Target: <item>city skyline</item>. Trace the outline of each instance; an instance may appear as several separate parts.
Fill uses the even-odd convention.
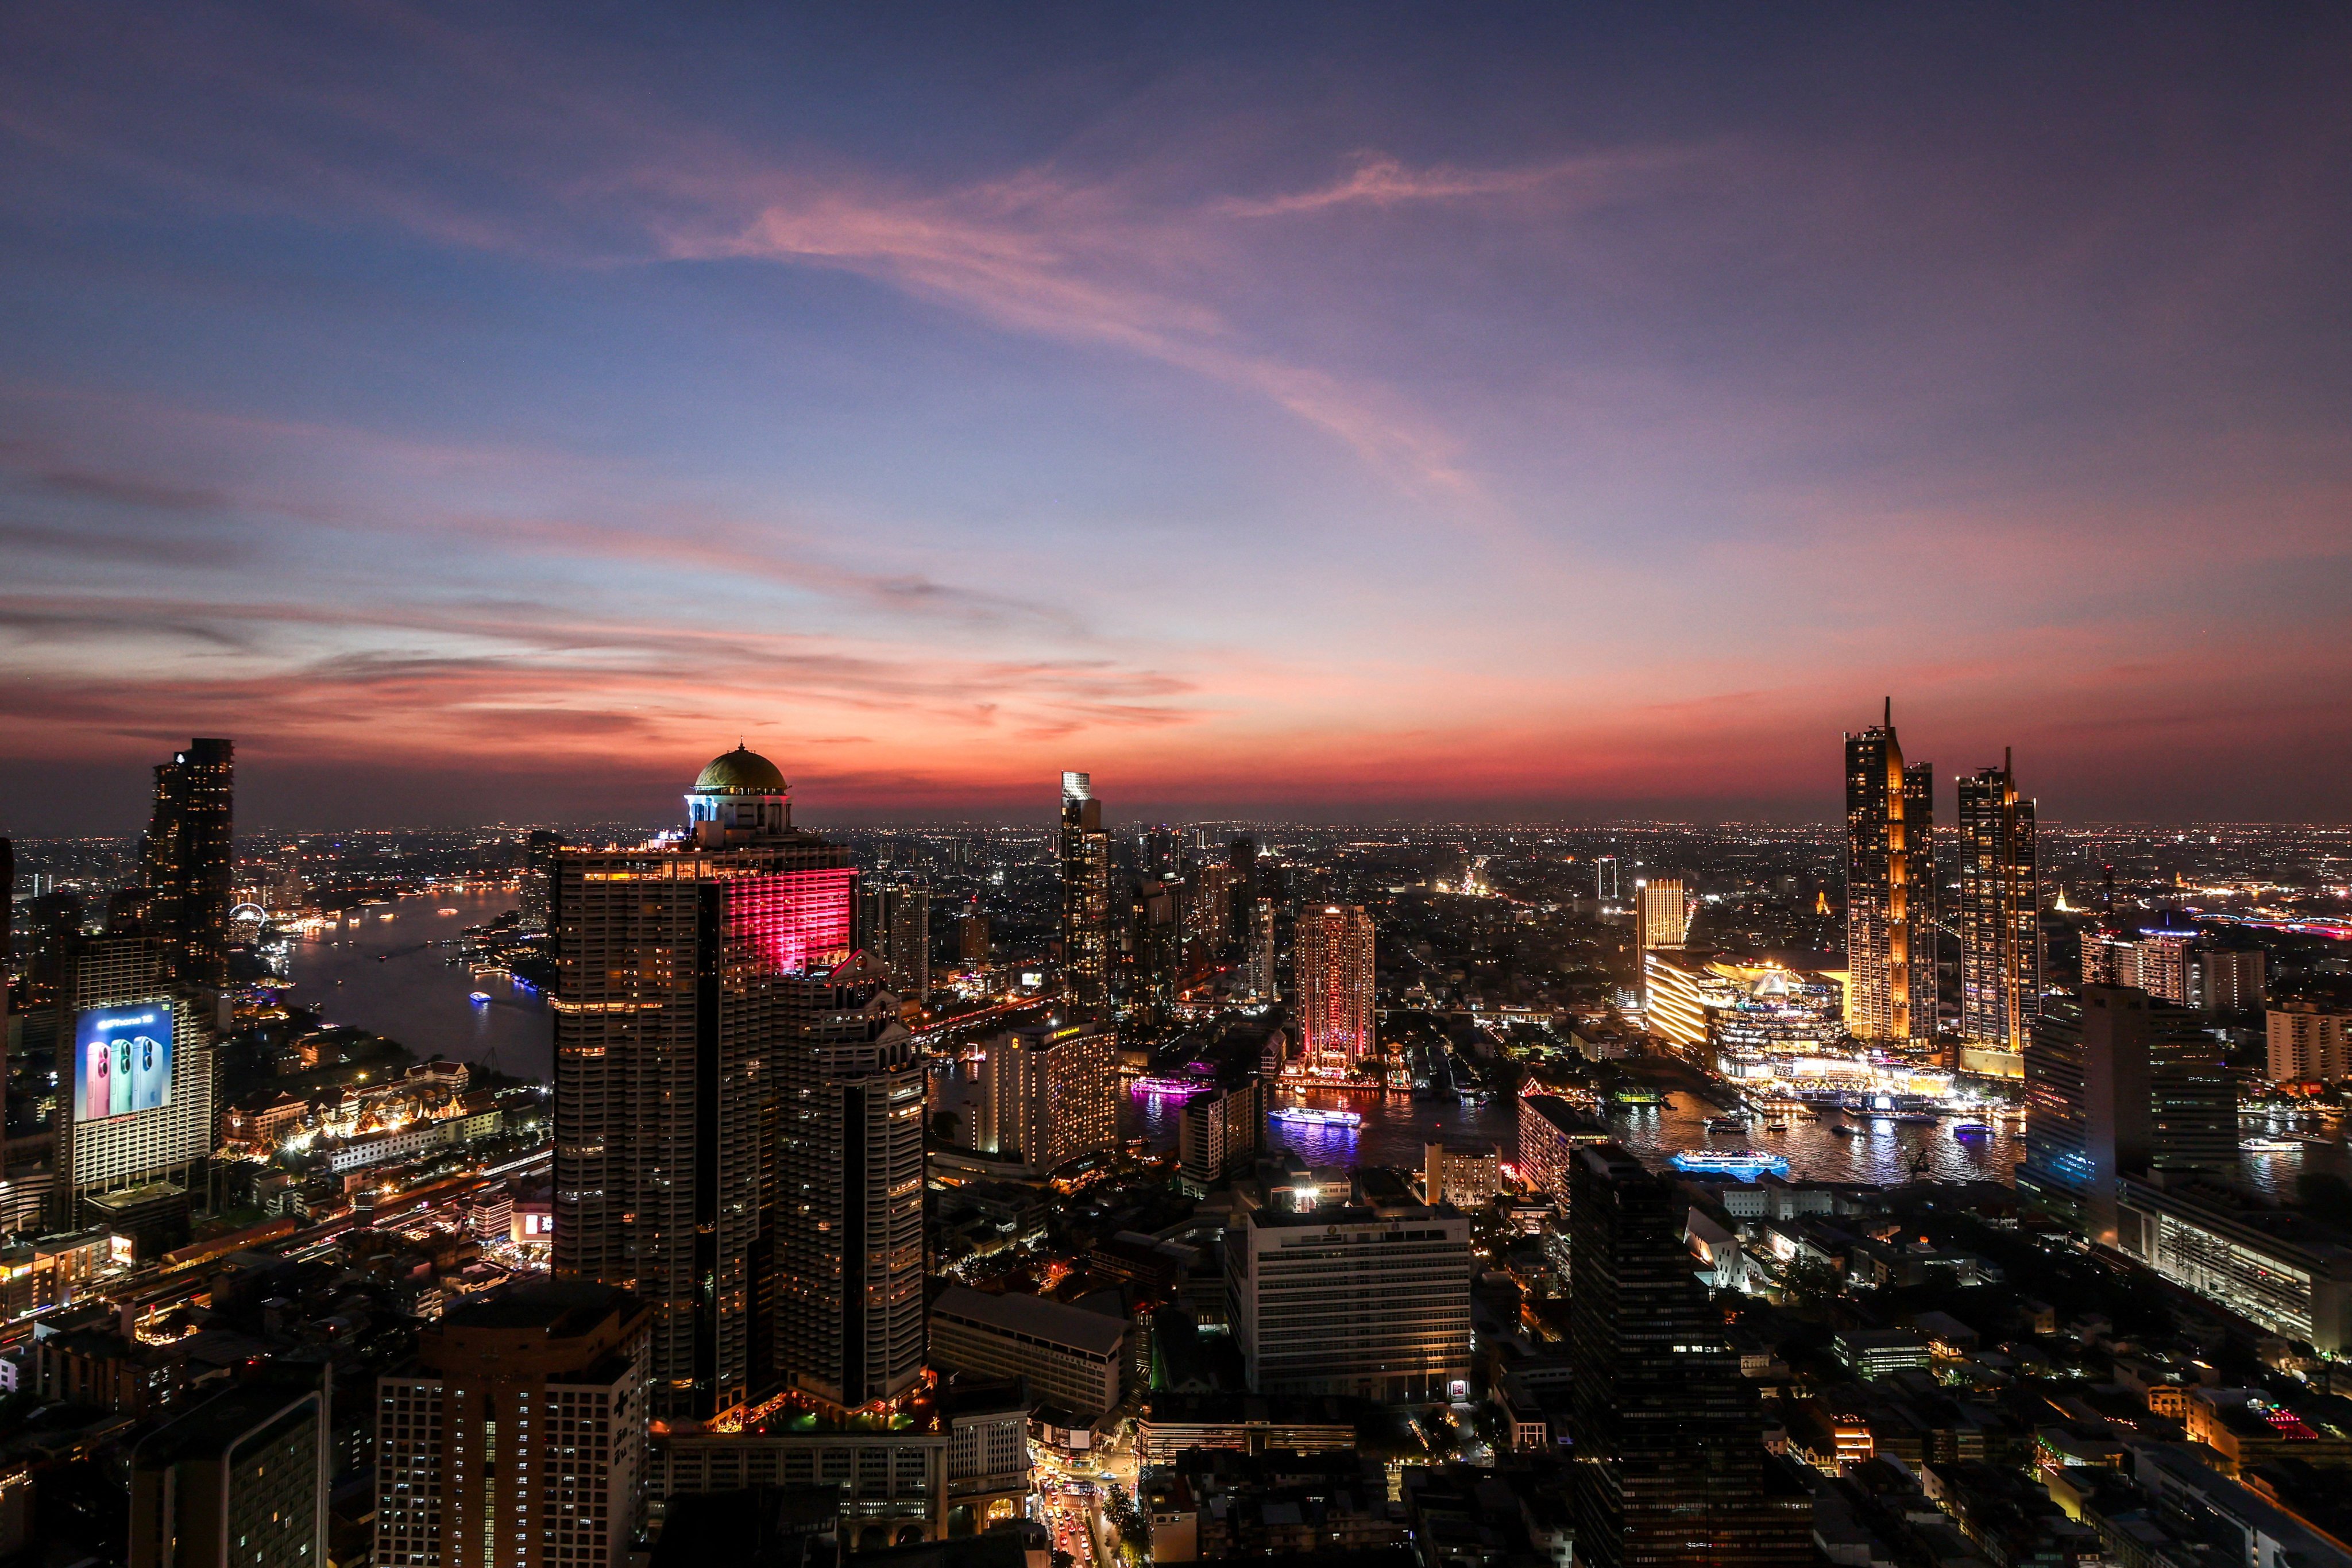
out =
[[[69,10],[22,11],[4,25],[0,286],[14,328],[0,353],[0,826],[21,835],[102,831],[138,814],[122,773],[193,733],[236,735],[252,821],[325,826],[658,816],[717,729],[779,760],[819,820],[1033,819],[1036,780],[1079,762],[1139,816],[1816,820],[1836,810],[1813,737],[1859,725],[1892,689],[1919,755],[1979,761],[2014,745],[2051,820],[2343,820],[2349,805],[2342,510],[2352,457],[2340,289],[2347,125],[2324,61],[2342,57],[2346,18],[2177,12],[2148,26],[1845,12],[1690,28],[1637,11],[1373,17],[860,16],[576,26],[507,6],[446,19],[180,7],[102,34]]]

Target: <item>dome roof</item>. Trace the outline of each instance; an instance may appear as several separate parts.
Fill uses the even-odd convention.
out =
[[[789,790],[782,772],[769,760],[740,744],[736,749],[714,758],[699,773],[694,786],[694,794],[724,793],[757,795],[785,795]]]

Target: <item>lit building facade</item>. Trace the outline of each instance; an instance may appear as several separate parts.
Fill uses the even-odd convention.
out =
[[[2175,1283],[2288,1340],[2307,1342],[2325,1356],[2352,1353],[2352,1254],[2289,1211],[2248,1209],[2233,1202],[2226,1188],[2153,1173],[2144,1177],[2126,1175],[2119,1183],[2119,1241],[2122,1248]]]
[[[148,929],[168,943],[174,977],[188,986],[216,992],[226,983],[229,913],[234,901],[234,747],[228,739],[197,738],[170,762],[155,766],[152,814],[143,853]]]
[[[1061,876],[1060,943],[1065,985],[1074,1002],[1082,1006],[1100,1005],[1107,1000],[1110,963],[1110,878],[1108,837],[1102,825],[1101,804],[1092,794],[1089,773],[1066,771],[1062,776],[1059,851]]]
[[[1561,1204],[1568,1200],[1570,1165],[1578,1147],[1610,1141],[1607,1126],[1554,1094],[1522,1095],[1518,1102],[1517,1172],[1521,1179]]]
[[[1049,1172],[1086,1156],[1108,1153],[1118,1148],[1117,1105],[1119,1089],[1115,1058],[1115,1036],[1108,1027],[1090,1023],[1052,1023],[1016,1027],[988,1041],[982,1068],[982,1095],[974,1147],[1001,1156],[1017,1152],[1033,1171]]]
[[[1341,1067],[1375,1054],[1375,933],[1370,915],[1360,906],[1324,905],[1300,911],[1297,922],[1295,1011],[1301,1024],[1304,1053],[1311,1063]]]
[[[707,766],[688,797],[688,836],[633,849],[563,849],[555,859],[555,1273],[634,1290],[646,1303],[655,1415],[707,1418],[788,1381],[870,1398],[912,1383],[919,1358],[920,1070],[877,967],[851,963],[856,877],[845,850],[792,826],[788,789],[774,764],[740,747]],[[867,1375],[877,1355],[890,1375]]]
[[[648,1421],[649,1313],[625,1293],[578,1280],[520,1284],[487,1299],[459,1302],[418,1334],[416,1371],[380,1378],[376,1417],[374,1564],[387,1568],[622,1568],[645,1516],[645,1447]]]
[[[940,1369],[1027,1380],[1032,1399],[1085,1419],[1100,1415],[1118,1405],[1133,1360],[1128,1350],[1129,1320],[1043,1298],[1013,1292],[992,1294],[951,1285],[931,1307],[929,1317],[930,1360]]]
[[[908,883],[869,884],[860,890],[860,943],[882,972],[886,984],[901,997],[919,1001],[929,994],[931,954],[929,921],[930,892],[925,888]]]
[[[58,1006],[59,1103],[56,1116],[57,1178],[49,1194],[50,1225],[71,1229],[104,1217],[86,1208],[89,1197],[163,1181],[192,1194],[205,1192],[215,1131],[215,1039],[210,1005],[196,1003],[173,974],[178,963],[173,942],[157,934],[74,936],[64,944]],[[97,1070],[120,1068],[104,1041],[139,1040],[129,1078],[111,1070],[112,1100]],[[119,1091],[126,1083],[139,1089],[126,1102]]]
[[[1696,962],[1681,953],[1646,953],[1647,1026],[1691,1062],[1731,1078],[1746,1079],[1811,1079],[1869,1075],[1868,1061],[1844,1047],[1843,991],[1833,978],[1767,965],[1745,965],[1720,960]]]
[[[171,1421],[136,1445],[131,1459],[130,1568],[323,1568],[328,1560],[328,1486],[331,1466],[325,1398],[320,1385],[265,1373]]]
[[[2004,763],[1958,781],[1957,839],[1961,1034],[1971,1044],[2022,1055],[2043,993],[2041,901],[2035,802],[2018,795],[2011,757],[2005,752]]]
[[[1252,1394],[1340,1394],[1391,1402],[1467,1398],[1471,1363],[1470,1285],[1473,1273],[1469,1220],[1448,1207],[1322,1209],[1299,1215],[1255,1210],[1225,1236],[1230,1323]]]
[[[1685,943],[1689,927],[1689,902],[1685,884],[1680,878],[1653,878],[1637,882],[1636,926],[1639,943],[1644,952],[1656,949],[1679,949]]]
[[[1276,905],[1272,899],[1261,897],[1252,900],[1246,938],[1248,989],[1253,999],[1263,1002],[1277,1000]]]
[[[2352,1023],[2352,1015],[2310,1003],[2286,1003],[2266,1010],[2267,1077],[2274,1083],[2334,1083],[2352,1073],[2352,1061],[2347,1055],[2347,1023]]]
[[[1846,894],[1849,1027],[1861,1039],[1901,1041],[1931,1037],[1935,1028],[1934,963],[1914,966],[1913,873],[1907,810],[1912,799],[1932,785],[1911,781],[1891,718],[1891,700],[1883,724],[1845,737],[1847,818]],[[1919,779],[1932,776],[1923,763]]]

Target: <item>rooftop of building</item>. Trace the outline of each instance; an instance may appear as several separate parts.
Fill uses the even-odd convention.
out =
[[[283,1373],[241,1384],[167,1423],[139,1443],[132,1462],[140,1468],[153,1468],[223,1455],[230,1446],[261,1427],[277,1426],[281,1420],[300,1420],[305,1411],[295,1407],[318,1400],[320,1389]]]
[[[614,1288],[583,1280],[551,1279],[518,1284],[449,1306],[440,1321],[443,1329],[541,1330],[552,1339],[577,1337],[588,1333],[616,1311],[624,1311],[635,1304],[635,1297]]]
[[[1461,1220],[1464,1216],[1452,1205],[1392,1205],[1377,1206],[1353,1205],[1299,1212],[1256,1210],[1248,1215],[1251,1225],[1256,1228],[1283,1230],[1328,1228],[1430,1221]]]
[[[789,788],[781,770],[771,761],[739,742],[738,748],[714,758],[702,769],[694,784],[694,794],[783,795]]]
[[[994,1295],[952,1285],[931,1304],[930,1312],[935,1321],[942,1317],[958,1319],[996,1330],[1066,1345],[1097,1355],[1114,1354],[1126,1337],[1128,1327],[1126,1320],[1044,1298],[1016,1294]]]

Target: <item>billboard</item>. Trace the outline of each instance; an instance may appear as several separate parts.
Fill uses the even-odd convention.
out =
[[[168,1001],[82,1010],[76,1022],[73,1098],[75,1122],[89,1122],[165,1107],[171,1103],[173,1005]]]

